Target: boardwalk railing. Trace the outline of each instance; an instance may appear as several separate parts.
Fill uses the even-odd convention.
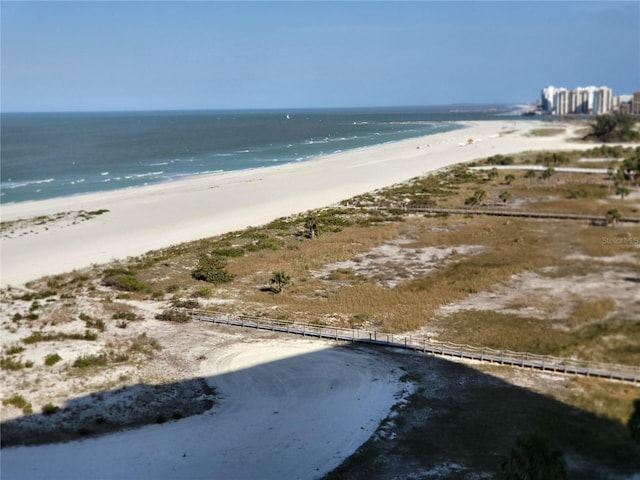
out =
[[[437,341],[421,336],[391,334],[357,329],[349,329],[315,324],[303,323],[257,317],[215,314],[202,310],[176,309],[190,316],[193,320],[300,335],[342,341],[364,343],[396,347],[430,354],[533,369],[543,371],[603,378],[635,383],[640,383],[640,366],[635,366],[587,361],[503,350]]]
[[[368,206],[363,208],[371,210],[401,210],[411,212],[441,214],[485,215],[496,216],[528,218],[547,219],[570,220],[578,220],[602,223],[607,223],[606,215],[577,214],[562,212],[541,212],[521,210],[504,209],[468,208],[439,208],[415,205],[408,205],[399,207],[387,206]],[[617,220],[619,222],[640,223],[640,218],[632,217],[623,217]]]

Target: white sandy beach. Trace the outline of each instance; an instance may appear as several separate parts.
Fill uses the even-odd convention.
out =
[[[446,166],[500,153],[504,154],[534,149],[565,149],[578,147],[565,141],[566,136],[536,137],[525,135],[529,130],[541,126],[535,121],[487,121],[471,123],[464,129],[325,156],[303,162],[267,168],[202,176],[158,185],[2,206],[1,216],[2,222],[70,211],[108,209],[107,213],[76,224],[29,228],[34,231],[21,236],[3,237],[1,245],[1,286],[17,286],[46,275],[61,273],[143,253],[170,245],[263,224],[276,218],[330,205],[353,196],[409,179]],[[473,144],[461,146],[470,139],[477,140]]]

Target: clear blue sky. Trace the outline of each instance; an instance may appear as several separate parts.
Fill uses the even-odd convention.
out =
[[[518,103],[536,100],[542,87],[552,84],[569,88],[591,85],[608,85],[616,94],[628,94],[640,89],[640,1],[580,2],[425,2],[16,2],[1,0],[1,103],[3,111],[42,111],[269,108],[431,105],[458,103]]]

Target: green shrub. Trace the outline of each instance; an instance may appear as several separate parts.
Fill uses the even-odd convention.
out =
[[[125,320],[134,321],[138,319],[137,315],[133,312],[127,311],[117,311],[112,315],[112,319]]]
[[[63,359],[58,355],[60,354],[57,353],[46,355],[44,363],[47,366],[51,366]]]
[[[59,407],[52,404],[53,403],[48,403],[42,407],[42,413],[47,416],[50,415],[54,414],[59,411]]]
[[[245,253],[244,249],[236,247],[231,248],[219,248],[212,251],[211,254],[215,256],[226,257],[242,257]]]
[[[635,127],[636,120],[632,115],[622,112],[615,112],[611,114],[596,115],[595,121],[591,126],[592,131],[584,138],[587,140],[595,140],[601,142],[629,142],[637,140],[640,136]]]
[[[97,340],[98,336],[97,333],[93,332],[89,330],[85,330],[85,331],[84,335],[78,334],[73,334],[67,335],[67,338],[74,339],[80,339],[84,340],[93,341]]]
[[[5,370],[19,370],[28,366],[20,360],[12,357],[2,357],[0,360],[0,369]]]
[[[181,299],[177,299],[172,302],[173,306],[177,308],[196,309],[201,308],[201,305],[199,301],[192,299],[183,300]]]
[[[510,165],[514,163],[514,158],[510,156],[507,156],[499,154],[493,156],[486,159],[486,163],[489,165]]]
[[[111,357],[111,361],[114,363],[121,363],[129,360],[129,356],[127,354],[123,353],[118,353],[120,354],[115,354]]]
[[[18,345],[13,345],[9,347],[8,348],[6,352],[9,355],[11,355],[23,352],[26,349],[22,346]]]
[[[98,334],[87,329],[83,334],[79,333],[73,333],[69,334],[65,333],[42,334],[44,333],[39,331],[33,333],[29,337],[25,337],[21,342],[28,344],[32,344],[45,341],[55,341],[68,339],[77,340],[86,340],[93,341],[98,338]]]
[[[246,250],[253,252],[263,250],[272,250],[276,251],[281,249],[284,245],[284,242],[282,240],[269,238],[261,238],[246,247]]]
[[[135,273],[125,269],[117,268],[115,269],[108,269],[104,271],[103,285],[111,287],[121,290],[131,292],[136,292],[148,290],[148,286],[136,278]]]
[[[108,359],[105,354],[95,355],[89,354],[87,355],[83,355],[77,358],[72,365],[73,367],[80,368],[86,368],[90,367],[103,366],[108,363]]]
[[[156,315],[156,319],[164,321],[167,321],[179,323],[186,323],[191,321],[191,317],[185,313],[172,309],[168,309],[163,312]]]
[[[212,296],[213,294],[213,290],[209,287],[204,286],[199,288],[192,294],[193,297],[208,298]]]
[[[22,342],[26,344],[32,344],[37,343],[41,341],[45,341],[46,337],[42,334],[43,333],[38,331],[33,333],[29,336],[22,339]]]
[[[132,340],[128,350],[131,352],[138,353],[142,353],[147,355],[151,355],[155,351],[162,349],[157,339],[153,338],[147,336],[146,333],[142,333],[137,337]]]
[[[543,152],[536,155],[535,160],[535,164],[541,164],[547,166],[556,166],[568,163],[571,161],[570,155],[564,152]]]
[[[32,404],[19,394],[16,394],[11,397],[6,399],[3,399],[2,403],[5,405],[12,405],[18,408],[22,409],[25,414],[29,414],[33,413]]]
[[[53,290],[46,290],[48,291],[30,293],[26,293],[17,299],[19,299],[25,301],[30,301],[34,300],[43,299],[57,295],[57,292]]]
[[[94,328],[102,332],[106,331],[106,326],[103,320],[101,319],[94,319],[91,317],[85,315],[84,319],[85,323],[88,328]]]
[[[200,280],[212,283],[223,283],[232,281],[234,277],[225,270],[226,264],[225,260],[221,257],[204,255],[200,257],[197,267],[192,271],[192,277],[197,280]]]

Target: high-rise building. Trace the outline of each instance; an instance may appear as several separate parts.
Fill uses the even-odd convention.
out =
[[[563,88],[555,89],[553,103],[553,113],[557,115],[565,115],[569,113],[569,97],[567,89]]]
[[[602,86],[594,91],[593,110],[592,108],[593,113],[600,115],[601,114],[605,114],[611,111],[613,106],[612,91],[609,87]]]
[[[631,105],[631,113],[634,114],[640,115],[640,91],[637,91],[633,92],[633,97]]]
[[[611,112],[614,108],[614,98],[611,88],[604,86],[597,87],[595,86],[579,87],[569,90],[563,87],[548,86],[541,90],[540,105],[540,111],[557,115],[578,114],[603,114]],[[630,109],[640,115],[640,91],[634,93],[634,100]],[[621,105],[619,100],[617,105]]]
[[[541,101],[540,105],[543,112],[551,113],[554,109],[554,104],[555,86],[549,86],[542,89],[541,94]]]
[[[568,92],[568,113],[579,114],[586,114],[590,112],[591,108],[592,91],[595,87],[579,87]]]

